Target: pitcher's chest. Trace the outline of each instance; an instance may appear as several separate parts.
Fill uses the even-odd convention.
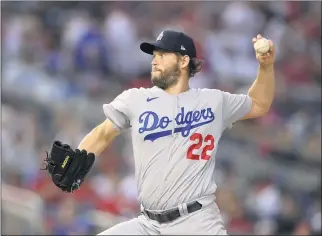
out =
[[[214,127],[215,124],[221,125],[221,109],[218,103],[209,101],[201,97],[197,98],[192,97],[188,99],[187,98],[183,99],[179,97],[156,97],[150,97],[146,99],[145,103],[137,105],[131,121],[133,132],[142,137],[142,141],[154,141],[157,139],[168,136],[174,133],[179,133],[184,137],[186,137],[193,132],[193,130],[197,129]]]

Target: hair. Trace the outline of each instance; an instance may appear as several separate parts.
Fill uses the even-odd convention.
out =
[[[194,58],[190,58],[189,64],[188,67],[188,77],[191,78],[193,77],[201,71],[203,64],[204,61],[200,59]],[[180,53],[176,53],[178,57],[179,56],[183,56],[184,55]]]
[[[203,60],[195,58],[191,58],[189,63],[188,74],[189,78],[192,78],[193,77],[201,71],[203,64]]]

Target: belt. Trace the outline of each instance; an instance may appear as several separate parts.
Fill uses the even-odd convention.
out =
[[[145,209],[143,210],[150,219],[158,221],[160,223],[164,223],[176,220],[177,219],[181,216],[179,208],[178,207],[161,213],[153,213],[146,210]],[[191,213],[201,209],[202,208],[202,204],[197,201],[192,202],[187,204],[187,209],[188,213]]]

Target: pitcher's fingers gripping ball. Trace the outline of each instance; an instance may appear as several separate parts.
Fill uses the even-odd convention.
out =
[[[256,55],[256,57],[259,63],[264,66],[269,65],[269,66],[273,64],[275,60],[275,47],[272,41],[262,37],[262,35],[258,34],[257,37],[253,38],[252,40]]]

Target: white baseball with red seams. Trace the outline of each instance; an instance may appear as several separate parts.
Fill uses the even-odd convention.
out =
[[[256,39],[258,40],[254,43],[254,47],[255,51],[259,53],[259,54],[263,54],[267,53],[270,49],[270,45],[268,40],[264,38],[260,38],[262,39]]]
[[[171,95],[157,87],[126,90],[118,96],[109,104],[104,104],[103,109],[106,117],[112,121],[118,129],[122,131],[131,128],[135,167],[135,173],[140,201],[143,208],[154,212],[158,212],[181,206],[186,203],[197,200],[205,204],[202,209],[187,215],[182,216],[172,222],[161,224],[148,218],[144,215],[126,222],[117,225],[105,231],[100,235],[121,234],[149,235],[154,234],[205,234],[209,233],[216,234],[226,234],[220,214],[216,204],[214,195],[217,187],[215,181],[215,157],[218,147],[218,143],[225,129],[248,113],[251,107],[251,98],[247,95],[237,95],[214,89],[191,89],[186,92],[176,95]]]

